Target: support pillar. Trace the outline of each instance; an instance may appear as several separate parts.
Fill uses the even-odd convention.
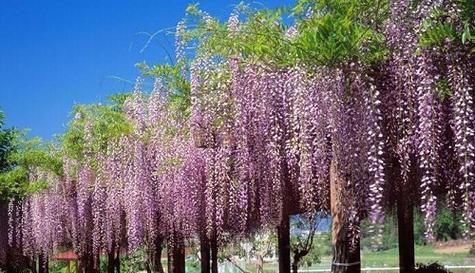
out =
[[[332,247],[333,251],[332,270],[333,273],[361,273],[360,245],[359,240],[352,246],[348,237],[349,219],[346,210],[343,192],[345,181],[339,171],[339,167],[337,162],[333,160],[330,169],[330,184],[332,227]]]
[[[277,229],[278,235],[278,245],[279,273],[291,273],[291,265],[290,258],[291,254],[290,247],[290,224],[289,215],[285,214],[282,218],[280,224]]]

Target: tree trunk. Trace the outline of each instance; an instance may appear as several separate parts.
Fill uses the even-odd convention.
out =
[[[48,256],[41,254],[38,257],[38,268],[39,268],[38,272],[41,273],[49,273],[49,265]]]
[[[293,262],[291,267],[292,269],[292,273],[298,273],[298,263],[294,262]]]
[[[290,257],[291,253],[290,248],[290,221],[289,216],[285,211],[280,223],[277,229],[278,235],[278,249],[279,269],[279,273],[291,273],[291,266]]]
[[[360,254],[360,247],[359,240],[352,246],[347,236],[348,232],[349,222],[348,215],[345,211],[345,205],[343,197],[343,192],[345,181],[340,175],[338,165],[335,161],[332,161],[330,171],[330,185],[331,203],[332,225],[332,247],[333,251],[332,272],[335,273],[361,273]]]
[[[404,189],[400,189],[400,191],[397,202],[398,233],[399,249],[399,264],[401,273],[410,273],[414,272],[415,268],[414,247],[414,233],[413,208],[414,204],[412,198],[407,197],[411,195]]]
[[[172,260],[173,266],[172,264],[173,269],[172,272],[175,273],[185,273],[185,248],[184,244],[183,239],[178,239],[180,240],[175,241],[173,247],[173,262]]]
[[[305,257],[308,253],[308,251],[306,250],[300,250],[302,251],[297,250],[294,254],[292,263],[291,267],[292,269],[292,273],[298,273],[299,264],[302,258]]]
[[[261,254],[257,254],[256,257],[256,273],[264,273],[264,259],[262,255]]]
[[[211,272],[214,273],[218,273],[218,248],[216,236],[211,239],[210,245],[211,247]]]
[[[210,244],[208,239],[206,235],[202,235],[200,241],[200,254],[201,262],[200,260],[201,266],[201,273],[210,273],[211,268],[210,265]]]

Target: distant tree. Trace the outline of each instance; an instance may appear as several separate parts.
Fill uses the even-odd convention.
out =
[[[21,272],[31,267],[30,260],[23,256],[21,247],[11,246],[9,243],[9,227],[8,216],[9,212],[8,208],[10,203],[14,200],[20,198],[26,194],[28,190],[25,180],[25,172],[17,166],[21,164],[19,154],[21,147],[22,133],[15,128],[5,128],[5,114],[0,110],[0,269],[8,273]]]
[[[319,215],[313,215],[312,217],[308,217],[304,215],[298,215],[300,216],[293,217],[291,223],[291,241],[292,262],[291,267],[293,273],[297,273],[300,266],[304,264],[310,266],[314,263],[320,262],[320,254],[317,248],[315,247],[314,242],[319,224],[321,219]]]
[[[463,226],[461,223],[461,213],[451,212],[448,207],[444,204],[439,206],[437,213],[435,225],[435,235],[437,241],[442,241],[453,240],[458,239],[462,237],[462,232]]]
[[[5,128],[5,115],[0,109],[0,173],[4,173],[12,167],[12,163],[9,159],[10,154],[12,153],[15,147],[14,144],[14,140],[17,135],[17,130],[14,128]],[[7,194],[0,190],[0,199],[5,199]]]

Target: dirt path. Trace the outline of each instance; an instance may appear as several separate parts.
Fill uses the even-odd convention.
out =
[[[472,245],[471,243],[465,242],[465,243],[454,245],[445,245],[437,246],[434,250],[435,253],[443,254],[450,253],[461,253],[463,252],[468,253]]]

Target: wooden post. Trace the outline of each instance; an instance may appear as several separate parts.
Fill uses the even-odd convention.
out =
[[[409,198],[405,198],[403,194],[400,194],[397,204],[398,231],[399,253],[399,264],[401,273],[410,273],[414,272],[415,268],[414,236],[413,219],[413,201]]]
[[[76,273],[84,273],[83,270],[83,265],[81,260],[79,256],[78,259],[76,261]]]
[[[201,237],[200,242],[200,251],[201,261],[200,260],[201,267],[201,273],[210,273],[211,268],[210,265],[210,244],[208,239],[206,235],[204,233]]]
[[[173,266],[173,273],[185,273],[185,248],[183,239],[180,238],[174,242],[172,254],[173,254],[173,262],[172,260]]]
[[[0,200],[0,268],[3,269],[7,267],[7,254],[9,246],[8,245],[8,203]]]
[[[6,269],[8,264],[7,260],[7,256],[10,246],[9,248],[8,237],[8,203],[0,200],[0,268],[2,269]]]
[[[38,272],[41,273],[49,273],[49,265],[48,256],[43,254],[40,254],[38,257],[39,268]]]
[[[290,192],[288,195],[283,194],[282,207],[282,216],[281,220],[277,229],[278,241],[278,245],[279,273],[291,273],[291,260],[290,237],[290,205],[296,200],[292,200]],[[284,180],[284,189],[286,190],[291,191],[292,185],[291,187],[289,168],[285,160],[281,163]],[[282,150],[280,150],[281,156],[284,156],[285,152]]]
[[[115,263],[116,273],[120,273],[120,261],[121,263],[120,258],[121,250],[120,243],[117,249],[116,258]],[[164,273],[163,271],[161,272]],[[161,269],[163,270],[163,268]]]
[[[282,218],[280,224],[277,229],[278,237],[278,247],[279,269],[279,273],[291,273],[290,250],[290,222],[289,215],[285,212]]]
[[[114,273],[115,271],[115,265],[116,261],[115,252],[115,246],[116,245],[112,244],[112,248],[108,250],[107,254],[108,256],[107,273]]]
[[[210,242],[211,252],[211,272],[214,273],[218,273],[218,248],[217,239],[214,235]]]
[[[395,200],[397,207],[397,214],[399,261],[400,273],[411,273],[415,271],[414,231],[414,217],[413,213],[414,203],[414,193],[415,191],[414,186],[418,176],[416,168],[411,167],[408,176],[408,181],[403,185],[403,179],[401,175],[401,169],[399,161],[396,155],[391,156],[390,165],[389,179],[398,183],[394,183],[401,186],[395,189],[397,192]],[[410,165],[415,166],[416,163],[413,157]]]
[[[157,236],[153,241],[149,241],[147,244],[147,266],[149,267],[149,271],[155,273],[164,273],[164,270],[161,261],[162,250],[163,248],[162,244],[163,242],[163,238],[159,236]]]
[[[167,249],[167,271],[168,273],[172,273],[173,271],[173,252],[171,243],[169,243]]]
[[[413,183],[414,179],[417,179],[417,171],[413,168],[410,169],[408,185],[401,186],[398,190],[397,199],[397,210],[398,232],[399,254],[399,264],[401,273],[410,273],[414,272],[415,268],[414,234],[414,225],[413,212],[414,204]],[[399,164],[396,164],[398,177],[393,178],[395,179],[402,179],[399,176],[400,172]]]
[[[164,273],[164,269],[162,264],[161,259],[163,247],[163,240],[161,237],[157,237],[155,240],[154,244],[155,250],[154,249],[153,266],[153,270],[156,270],[153,272],[160,273]]]
[[[78,271],[81,273],[97,273],[98,271],[98,267],[97,269],[94,260],[94,256],[91,252],[93,251],[90,252],[81,254],[78,259]]]
[[[343,197],[344,180],[339,173],[339,168],[337,162],[333,159],[330,169],[330,187],[331,201],[332,227],[332,246],[333,250],[332,271],[334,273],[361,273],[360,254],[360,248],[359,241],[352,247],[347,236],[348,236],[348,232],[349,222],[348,215],[345,211],[346,207]]]

